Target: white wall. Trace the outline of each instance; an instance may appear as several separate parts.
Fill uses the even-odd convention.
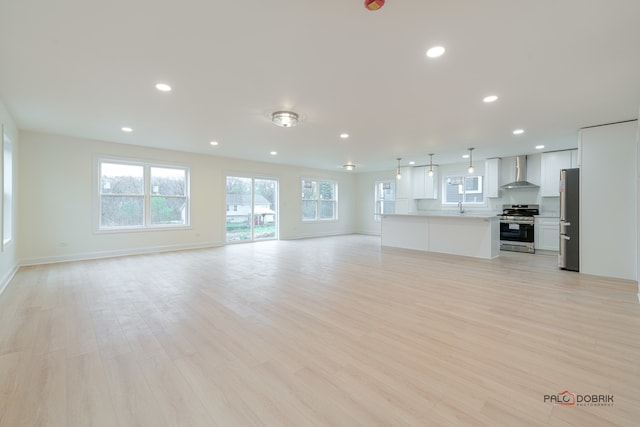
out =
[[[19,225],[20,245],[19,257],[24,264],[59,261],[171,249],[211,246],[224,244],[225,208],[225,174],[250,174],[278,179],[280,184],[280,238],[288,239],[353,233],[355,229],[356,217],[355,176],[347,172],[334,172],[180,152],[24,131],[20,133],[21,149],[19,168],[19,190],[22,195],[19,206],[21,220]],[[95,157],[100,155],[185,164],[191,169],[191,228],[181,230],[128,232],[124,233],[95,233],[94,191]],[[336,180],[339,184],[339,220],[317,223],[302,223],[300,210],[300,177],[312,177]]]
[[[3,103],[0,100],[0,147],[3,139],[3,133],[9,137],[13,145],[13,176],[14,189],[13,198],[13,242],[5,248],[0,250],[0,294],[17,269],[18,263],[18,259],[17,255],[19,246],[18,241],[20,235],[17,230],[19,221],[17,206],[20,196],[18,189],[18,176],[20,149],[18,130],[15,123]],[[0,192],[2,188],[2,173],[0,173]],[[0,209],[0,218],[3,216],[2,209]],[[0,172],[3,168],[0,161]],[[4,221],[0,219],[0,227]],[[2,157],[0,150],[0,160]]]
[[[581,175],[580,180],[581,193],[580,208],[580,269],[582,273],[632,280],[637,280],[638,244],[638,199],[638,170],[637,121],[583,129],[580,132]]]
[[[395,168],[394,170],[366,173],[358,173],[356,176],[356,215],[358,220],[356,224],[356,232],[362,234],[381,235],[381,222],[374,217],[375,205],[375,185],[376,181],[387,180],[395,180]]]

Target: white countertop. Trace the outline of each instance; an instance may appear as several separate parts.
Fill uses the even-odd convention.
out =
[[[435,217],[458,218],[481,219],[497,219],[499,218],[497,214],[483,213],[463,212],[465,213],[449,212],[444,211],[442,212],[426,212],[403,214],[385,214],[382,216],[409,217]]]

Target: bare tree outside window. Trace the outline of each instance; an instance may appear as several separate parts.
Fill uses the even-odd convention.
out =
[[[103,230],[157,226],[188,225],[188,169],[156,166],[146,164],[120,163],[105,161],[100,161],[100,209],[99,228]]]

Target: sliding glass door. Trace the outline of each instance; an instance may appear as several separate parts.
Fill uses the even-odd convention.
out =
[[[227,176],[226,181],[226,242],[233,242],[278,239],[278,219],[277,215],[278,183],[276,179],[236,176]]]

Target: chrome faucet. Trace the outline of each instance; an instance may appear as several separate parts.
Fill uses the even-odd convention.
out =
[[[464,213],[464,209],[462,203],[462,201],[459,201],[458,204],[459,212],[460,214]]]

